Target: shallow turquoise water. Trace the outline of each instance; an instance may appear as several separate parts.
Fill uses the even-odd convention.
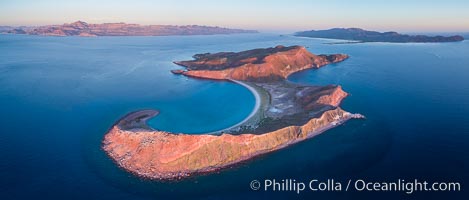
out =
[[[171,198],[283,198],[298,197],[294,192],[275,193],[250,191],[249,184],[252,180],[292,178],[305,181],[314,178],[365,178],[383,181],[398,178],[467,182],[468,178],[469,90],[469,42],[438,44],[399,44],[371,43],[347,45],[326,45],[324,40],[265,34],[207,36],[62,38],[48,37],[0,35],[0,161],[0,183],[3,199],[42,198],[138,199]],[[350,95],[341,106],[346,110],[366,114],[367,120],[354,120],[312,139],[212,175],[197,177],[177,183],[162,183],[139,179],[117,168],[99,148],[104,133],[118,119],[130,111],[147,108],[159,109],[162,113],[150,121],[150,126],[167,131],[197,133],[218,130],[237,123],[249,114],[254,105],[254,98],[248,90],[234,83],[191,79],[171,74],[169,70],[179,68],[171,61],[189,59],[195,53],[226,51],[236,51],[278,45],[305,45],[312,53],[347,53],[352,57],[344,62],[319,69],[300,72],[290,76],[289,81],[307,84],[340,84]],[[324,192],[320,193],[304,193],[300,197],[355,198],[382,198],[382,193],[350,193]],[[412,197],[447,195],[455,200],[466,193],[419,193]],[[390,198],[402,197],[400,193],[385,193]]]

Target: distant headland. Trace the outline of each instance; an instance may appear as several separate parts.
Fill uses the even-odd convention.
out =
[[[295,36],[307,37],[318,38],[339,39],[346,40],[351,40],[354,42],[344,42],[347,43],[370,42],[379,42],[402,43],[420,43],[451,42],[455,42],[464,40],[464,37],[457,35],[445,37],[446,36],[436,36],[416,35],[412,35],[400,34],[396,32],[381,32],[364,30],[359,28],[332,28],[334,29],[322,30],[315,30],[299,32],[295,33]]]
[[[102,148],[116,164],[127,171],[142,177],[161,180],[176,179],[198,174],[213,172],[266,153],[280,149],[315,136],[327,130],[354,118],[364,118],[364,115],[348,113],[339,107],[340,103],[348,94],[338,85],[315,86],[295,84],[285,80],[290,74],[307,69],[316,69],[331,63],[337,63],[347,59],[348,55],[343,54],[317,55],[311,53],[301,46],[277,46],[270,48],[256,49],[239,52],[227,52],[198,54],[193,56],[195,60],[174,62],[186,68],[171,71],[175,74],[198,78],[231,81],[239,84],[249,89],[254,95],[256,99],[256,105],[250,115],[240,123],[232,127],[212,133],[196,134],[172,133],[153,129],[146,126],[146,120],[159,114],[157,110],[142,110],[127,115],[108,130],[103,139]]]
[[[113,23],[91,24],[81,21],[77,21],[72,23],[68,23],[61,25],[50,25],[35,27],[8,27],[4,26],[0,28],[0,33],[15,34],[44,35],[45,36],[84,36],[88,37],[97,36],[159,36],[182,35],[205,35],[224,34],[247,33],[257,33],[257,31],[251,30],[233,29],[209,26],[189,25],[184,26],[166,25],[145,25],[121,23]]]

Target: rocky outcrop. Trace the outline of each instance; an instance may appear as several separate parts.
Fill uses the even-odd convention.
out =
[[[183,74],[184,72],[184,70],[171,70],[171,73],[176,74]]]
[[[342,61],[348,58],[348,55],[343,54],[323,55],[315,55],[306,50],[306,48],[301,46],[292,46],[288,47],[278,46],[273,48],[257,49],[235,53],[233,52],[225,52],[212,54],[208,53],[204,54],[198,54],[194,56],[195,60],[189,61],[184,61],[174,62],[177,64],[186,67],[187,71],[182,74],[193,77],[224,80],[229,79],[257,82],[276,81],[284,79],[292,73],[303,70],[313,68],[318,68],[325,65]]]
[[[418,43],[441,42],[455,42],[464,40],[464,37],[459,35],[449,36],[437,36],[415,35],[400,34],[396,32],[382,32],[364,30],[359,28],[334,28],[327,30],[316,30],[306,31],[295,33],[296,36],[306,37],[335,39],[350,40],[362,42],[381,42],[404,43]]]
[[[33,29],[18,30],[9,33],[37,35],[56,36],[132,36],[156,36],[179,35],[202,35],[223,34],[246,33],[255,33],[256,31],[249,30],[233,29],[223,28],[219,27],[201,26],[194,25],[184,26],[160,25],[144,25],[120,23],[89,24],[81,21],[78,21],[73,23],[60,25],[51,25],[38,27]]]
[[[235,53],[231,52],[196,54],[193,61],[182,61],[176,63],[187,67],[187,71],[183,70],[173,70],[172,73],[201,78],[230,80],[249,88],[260,102],[257,110],[237,126],[220,131],[220,135],[206,134],[193,135],[181,133],[171,133],[152,129],[146,126],[145,120],[158,114],[157,111],[145,110],[129,114],[113,126],[105,136],[103,142],[103,150],[121,167],[130,172],[143,177],[153,179],[174,179],[202,173],[208,173],[287,146],[314,136],[353,118],[364,118],[359,114],[351,114],[338,107],[340,103],[348,94],[339,85],[312,86],[295,84],[284,80],[290,74],[304,69],[320,67],[330,63],[339,62],[349,57],[343,54],[325,55],[315,55],[308,52],[304,47],[296,46],[288,47],[278,46],[274,48],[258,49]]]

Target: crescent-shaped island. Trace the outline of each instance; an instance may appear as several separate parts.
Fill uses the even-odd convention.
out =
[[[194,60],[174,62],[186,69],[172,70],[173,73],[195,78],[232,81],[248,88],[256,97],[256,105],[253,111],[246,119],[232,127],[215,132],[203,134],[196,134],[172,133],[160,130],[154,130],[146,125],[146,120],[159,114],[157,110],[145,110],[134,112],[129,114],[113,125],[105,135],[102,144],[102,148],[117,165],[129,172],[142,177],[157,180],[172,180],[199,174],[213,172],[266,153],[274,151],[315,136],[352,118],[364,118],[363,115],[346,112],[339,107],[340,103],[348,94],[338,85],[317,86],[301,85],[289,82],[285,79],[291,74],[302,70],[321,67],[328,64],[340,62],[348,58],[346,54],[316,55],[311,53],[301,46],[278,46],[272,48],[256,49],[239,52],[228,52],[196,54]]]

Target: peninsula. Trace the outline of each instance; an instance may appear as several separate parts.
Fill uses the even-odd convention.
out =
[[[327,30],[315,30],[299,32],[295,33],[295,36],[307,37],[318,38],[339,39],[346,40],[351,40],[357,42],[379,42],[402,43],[419,43],[442,42],[455,42],[465,40],[462,36],[457,35],[445,37],[446,36],[436,36],[416,35],[412,35],[400,34],[396,32],[380,32],[364,30],[359,28],[334,28]]]
[[[239,124],[214,133],[198,134],[171,133],[161,130],[155,130],[146,126],[146,119],[156,116],[159,112],[155,110],[145,110],[132,113],[126,116],[109,129],[105,135],[102,144],[102,148],[117,165],[129,172],[145,178],[160,180],[178,179],[189,176],[204,173],[210,173],[235,164],[285,147],[315,136],[352,118],[364,118],[364,116],[347,112],[338,107],[347,94],[339,85],[313,86],[296,84],[286,81],[288,75],[301,70],[321,67],[328,64],[340,62],[348,58],[346,54],[316,55],[311,53],[301,46],[278,46],[271,48],[257,49],[239,52],[206,53],[194,55],[195,60],[174,62],[186,68],[171,71],[176,74],[197,78],[232,81],[248,88],[254,93],[258,102],[250,116]]]
[[[49,36],[125,36],[158,36],[181,35],[203,35],[224,34],[247,33],[256,33],[258,31],[237,29],[231,29],[218,27],[191,25],[184,26],[164,25],[144,25],[120,23],[89,24],[82,21],[77,21],[69,24],[57,25],[51,25],[36,27],[11,27],[7,30],[8,26],[1,29],[4,33],[17,34],[42,35]]]

